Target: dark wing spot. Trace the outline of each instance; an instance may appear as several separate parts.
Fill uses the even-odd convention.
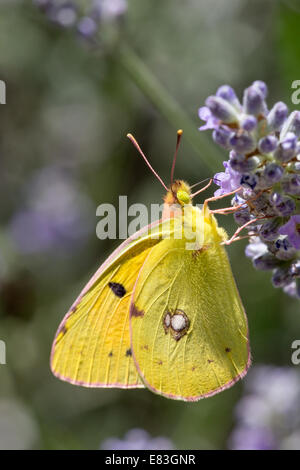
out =
[[[232,351],[231,350],[229,347],[226,347],[225,349],[225,353],[226,351],[227,353]]]
[[[132,356],[132,352],[130,348],[128,350],[127,348],[126,355],[127,357]]]
[[[63,337],[66,333],[68,329],[67,328],[65,323],[59,330],[56,337],[55,344],[57,344]]]
[[[213,360],[209,359],[208,358],[208,363],[210,363],[215,362]]]
[[[117,283],[113,282],[109,282],[109,286],[115,295],[121,298],[122,297],[126,294],[126,290],[122,284]]]
[[[77,311],[77,306],[73,306],[71,309],[71,312],[74,313],[75,313],[76,309]]]
[[[59,330],[58,334],[60,334],[65,335],[68,329],[66,325],[65,323],[64,326],[63,324]]]
[[[138,310],[136,306],[132,303],[130,307],[130,315],[134,317],[142,317],[144,316],[144,312],[142,310]]]
[[[112,357],[113,356],[113,352],[111,351],[108,355],[108,357]]]

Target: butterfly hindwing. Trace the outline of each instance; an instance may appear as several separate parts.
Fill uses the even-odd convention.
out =
[[[231,386],[245,374],[250,364],[247,320],[231,271],[225,249],[218,243],[210,243],[195,251],[185,249],[185,240],[164,240],[151,249],[138,277],[132,299],[130,325],[131,323],[131,344],[136,365],[146,385],[153,391],[170,398],[192,401],[211,395]]]

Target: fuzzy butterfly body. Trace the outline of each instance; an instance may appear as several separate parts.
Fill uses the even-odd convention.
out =
[[[137,388],[145,386],[154,392],[169,398],[193,401],[210,396],[229,387],[245,375],[250,364],[250,355],[247,320],[233,277],[225,250],[221,243],[226,239],[226,233],[219,226],[205,203],[202,209],[192,206],[188,184],[175,180],[165,198],[165,209],[162,220],[146,227],[123,243],[98,270],[70,309],[59,328],[52,348],[51,365],[53,373],[61,379],[79,385],[90,387],[106,387]]]

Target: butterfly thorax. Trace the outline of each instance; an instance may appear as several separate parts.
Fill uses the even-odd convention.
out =
[[[172,184],[164,199],[164,203],[163,219],[174,218],[179,221],[179,231],[183,225],[187,235],[192,238],[192,233],[199,240],[199,236],[202,244],[213,243],[217,243],[218,244],[227,238],[227,234],[223,229],[219,227],[216,219],[210,211],[207,204],[200,206],[193,206],[190,186],[185,182],[181,180],[175,180]]]

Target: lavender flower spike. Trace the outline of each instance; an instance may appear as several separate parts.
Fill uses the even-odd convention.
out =
[[[254,219],[261,219],[260,223],[249,224],[245,227],[251,237],[256,236],[258,241],[254,244],[250,241],[246,249],[246,255],[250,257],[257,269],[269,269],[273,271],[272,283],[276,287],[282,287],[284,291],[300,299],[300,270],[293,268],[300,260],[300,110],[293,111],[288,117],[288,109],[285,103],[277,101],[269,113],[266,100],[268,90],[264,82],[257,80],[245,90],[242,106],[230,85],[219,86],[215,96],[210,96],[206,101],[207,107],[200,109],[200,117],[207,122],[200,130],[213,129],[213,141],[228,151],[229,159],[224,163],[225,171],[215,175],[214,181],[220,188],[215,192],[216,196],[241,188],[231,203],[234,207],[238,199],[246,202],[234,215],[235,221],[240,227]],[[256,244],[262,250],[259,256],[255,249]],[[250,197],[251,204],[246,203]]]

